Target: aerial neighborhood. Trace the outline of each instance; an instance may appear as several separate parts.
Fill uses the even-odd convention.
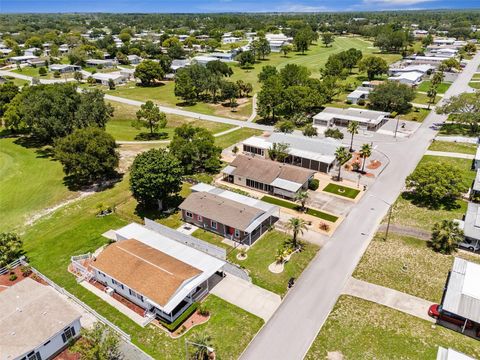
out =
[[[352,8],[274,4],[269,0],[246,4],[242,12],[230,1],[147,4],[100,2],[90,9],[60,0],[57,7],[25,0],[0,6],[0,331],[0,360],[238,359],[247,360],[281,359],[420,359],[455,360],[480,359],[480,8],[465,0],[453,6],[442,0],[398,2],[398,8],[383,1],[352,1]],[[410,10],[406,5],[425,4],[425,10]]]

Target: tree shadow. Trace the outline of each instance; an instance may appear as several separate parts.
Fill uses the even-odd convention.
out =
[[[164,203],[164,210],[159,210],[156,204],[146,204],[138,203],[134,211],[135,215],[143,219],[146,217],[152,220],[159,220],[167,218],[173,214],[178,210],[178,206],[183,202],[184,198],[178,194],[177,194],[167,199]]]
[[[123,178],[123,174],[115,171],[107,177],[108,178],[102,181],[98,182],[91,183],[85,179],[79,178],[74,175],[68,175],[64,176],[63,180],[63,184],[71,191],[86,191],[101,192],[105,190],[113,188],[117,183],[121,182]]]
[[[166,132],[164,132],[152,133],[143,132],[138,134],[134,137],[135,140],[144,141],[161,140],[169,138],[168,137],[168,133]]]
[[[410,202],[414,205],[418,207],[425,208],[431,210],[442,210],[451,211],[457,209],[461,207],[457,202],[456,198],[449,197],[445,197],[438,202],[433,202],[428,198],[423,198],[418,196],[413,192],[406,191],[401,194],[402,199],[406,200]]]
[[[264,125],[272,125],[276,124],[279,120],[278,118],[275,120],[274,120],[270,118],[258,118],[260,119],[256,120],[256,123]]]
[[[161,87],[165,86],[165,83],[163,82],[152,82],[154,83],[147,84],[137,83],[136,85],[137,87],[150,88]]]

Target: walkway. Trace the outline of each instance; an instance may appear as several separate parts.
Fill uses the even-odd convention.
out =
[[[472,160],[476,157],[474,156],[476,155],[459,153],[449,152],[435,151],[427,150],[425,153],[425,155],[439,156],[442,157],[450,157],[464,159],[468,159]]]
[[[281,298],[279,295],[262,288],[237,277],[232,275],[228,275],[220,281],[210,292],[226,301],[239,307],[267,321],[268,321],[281,303]]]
[[[143,327],[146,320],[141,316],[109,295],[97,288],[93,285],[83,280],[80,284],[82,286],[115,308],[123,314],[139,325]]]
[[[437,141],[456,142],[465,143],[478,144],[479,140],[478,137],[455,136],[454,136],[436,136],[435,139]]]
[[[432,303],[426,300],[401,292],[388,288],[356,279],[351,277],[348,281],[343,291],[344,294],[354,296],[366,300],[377,303],[419,318],[433,323],[437,322],[432,317],[428,316],[428,309]]]
[[[257,94],[254,94],[253,98],[252,99],[252,113],[248,119],[247,122],[253,122],[257,115]]]
[[[405,226],[394,224],[390,224],[389,231],[391,233],[393,233],[401,235],[413,237],[423,240],[430,240],[431,236],[431,232],[426,230]],[[388,224],[382,224],[379,228],[378,230],[384,232],[386,231],[387,225]]]

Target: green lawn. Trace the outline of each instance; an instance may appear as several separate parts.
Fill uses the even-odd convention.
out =
[[[329,183],[322,191],[328,192],[333,194],[345,197],[352,199],[355,199],[360,192],[360,190],[335,184],[333,183]]]
[[[283,207],[294,210],[297,210],[299,207],[299,205],[294,203],[277,198],[272,197],[268,196],[262,196],[261,200],[278,206]],[[307,208],[306,213],[313,216],[320,218],[327,221],[334,222],[338,220],[338,217],[315,209]]]
[[[267,232],[258,240],[254,244],[247,252],[248,258],[240,262],[236,257],[239,252],[228,245],[221,242],[223,237],[199,228],[193,234],[193,236],[226,249],[230,261],[236,263],[247,270],[252,278],[252,282],[257,285],[280,295],[284,296],[287,291],[288,280],[292,277],[296,279],[300,276],[302,272],[313,258],[319,249],[318,246],[308,243],[305,244],[305,249],[300,253],[294,254],[286,264],[283,272],[279,274],[274,274],[268,270],[268,266],[274,262],[277,251],[286,240],[290,239],[290,235],[275,230]]]
[[[448,273],[453,264],[454,256],[437,253],[427,247],[427,242],[416,238],[390,233],[386,242],[384,238],[384,233],[378,233],[373,240],[364,254],[353,275],[356,278],[403,292],[437,303],[441,301],[443,290]],[[468,259],[480,263],[480,256],[460,251],[454,255]]]
[[[440,135],[458,135],[470,137],[476,137],[476,134],[472,134],[472,133],[469,126],[463,124],[455,123],[444,123],[441,127],[440,131],[439,132]]]
[[[29,148],[16,144],[15,138],[2,138],[0,144],[0,229],[6,230],[20,229],[27,220],[37,212],[44,210],[72,196],[76,194],[68,190],[63,183],[64,174],[61,165],[40,151],[37,153],[35,148]]]
[[[241,128],[224,135],[215,138],[215,144],[223,149],[227,148],[248,138],[252,136],[258,136],[262,134],[263,131],[249,128]]]
[[[106,130],[117,140],[130,141],[136,140],[137,136],[142,133],[147,134],[150,129],[144,128],[138,129],[132,126],[132,121],[136,120],[136,113],[139,109],[138,107],[116,102],[110,102],[114,109],[114,115],[107,124]],[[222,132],[234,127],[231,125],[184,117],[176,115],[167,114],[167,125],[164,129],[160,129],[159,132],[164,133],[163,139],[167,139],[172,138],[175,128],[185,123],[190,123],[195,126],[206,128],[214,133]]]
[[[480,82],[470,82],[468,85],[473,88],[476,89],[480,89]]]
[[[429,101],[430,103],[430,99],[427,95],[427,94],[420,93],[416,93],[416,95],[412,102],[418,104],[423,104],[428,105]],[[441,98],[440,96],[436,96],[435,101],[436,104]]]
[[[75,279],[67,270],[70,256],[93,251],[108,241],[100,235],[105,231],[125,225],[129,222],[118,214],[99,218],[95,216],[97,203],[121,205],[129,201],[128,181],[126,179],[113,188],[91,196],[58,211],[50,217],[41,221],[29,228],[23,236],[27,253],[30,263],[61,286],[65,288],[132,336],[132,341],[155,358],[170,359],[184,359],[184,339],[173,340],[162,331],[152,326],[142,328],[112,307],[76,283]],[[205,303],[211,314],[211,319],[205,324],[194,328],[187,334],[188,338],[193,338],[196,334],[206,332],[211,335],[218,357],[224,359],[237,359],[252,338],[262,325],[262,320],[210,294]]]
[[[431,84],[431,81],[429,80],[425,80],[427,81],[423,81],[417,88],[418,91],[424,92],[428,92],[430,88]],[[440,84],[439,84],[437,88],[438,95],[439,94],[444,94],[448,89],[451,85],[451,83],[448,83],[444,82]]]
[[[435,141],[430,145],[429,150],[436,151],[449,152],[467,154],[476,154],[477,144],[463,143],[443,141]]]
[[[413,107],[412,110],[405,114],[400,115],[400,121],[404,120],[409,121],[423,122],[423,121],[427,116],[430,112],[430,110],[426,109]]]
[[[340,352],[347,359],[371,359],[382,360],[405,359],[435,359],[437,354],[438,346],[455,349],[476,358],[480,357],[479,341],[439,326],[432,327],[431,323],[389,308],[364,300],[348,296],[341,296],[306,356],[305,360],[327,359],[327,352]]]
[[[28,66],[20,69],[12,70],[12,72],[23,75],[33,77],[37,77],[43,79],[53,79],[53,72],[48,71],[49,70],[45,67],[47,69],[47,74],[44,76],[40,76],[39,71],[40,67],[32,67]]]

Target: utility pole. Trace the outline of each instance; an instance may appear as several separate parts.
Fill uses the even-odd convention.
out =
[[[385,234],[384,241],[387,241],[389,230],[391,220],[393,204],[389,206],[388,216],[386,232]]]

